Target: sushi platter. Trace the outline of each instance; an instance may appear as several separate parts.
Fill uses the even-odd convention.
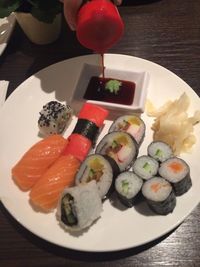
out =
[[[127,110],[119,109],[117,114],[111,109],[103,107],[94,108],[94,103],[73,103],[72,97],[80,84],[84,66],[98,66],[99,62],[98,55],[89,55],[66,60],[50,66],[40,71],[21,84],[7,100],[0,111],[1,130],[0,135],[0,167],[1,171],[0,186],[0,197],[3,204],[10,214],[23,226],[36,235],[50,242],[59,246],[82,251],[97,252],[105,252],[122,250],[142,245],[158,238],[169,232],[185,220],[200,201],[200,167],[198,161],[198,157],[200,149],[200,123],[194,125],[194,133],[196,140],[189,153],[181,153],[180,157],[176,157],[169,146],[162,142],[154,142],[152,126],[155,120],[148,115],[146,111],[131,115],[127,114]],[[106,54],[104,59],[106,67],[114,73],[121,72],[148,73],[149,77],[147,91],[147,99],[152,101],[158,107],[164,105],[167,100],[173,101],[185,93],[190,98],[190,104],[188,112],[191,117],[199,108],[200,100],[192,88],[172,72],[152,62],[131,56],[112,54]],[[48,153],[49,142],[53,144],[54,148],[50,163],[42,162],[41,168],[48,168],[44,175],[37,182],[33,179],[22,186],[17,174],[27,172],[29,177],[29,170],[23,169],[16,164],[31,147],[33,155],[37,155],[38,151],[33,145],[38,143],[40,148],[45,147],[44,153]],[[59,195],[59,200],[53,193],[51,202],[41,204],[40,196],[43,196],[46,186],[43,181],[49,180],[55,169],[61,169],[64,163],[66,175],[75,175],[75,188],[68,178],[67,186]],[[131,137],[131,131],[123,132],[119,130],[129,119],[140,125],[137,136]],[[168,172],[168,166],[172,167],[175,172],[175,176]],[[63,122],[67,118],[67,127],[64,132]],[[71,107],[64,108],[65,102],[70,103]],[[54,192],[57,190],[54,182],[51,187]],[[40,133],[49,135],[46,140]],[[54,125],[58,117],[60,124]],[[48,113],[52,106],[54,111]],[[49,123],[49,114],[52,119]],[[112,177],[116,177],[114,183]],[[50,208],[52,204],[55,208]]]

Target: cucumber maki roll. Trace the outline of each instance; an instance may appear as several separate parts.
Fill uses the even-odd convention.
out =
[[[171,183],[174,189],[176,195],[179,196],[185,193],[190,189],[192,185],[192,181],[190,175],[190,169],[187,163],[182,159],[175,157],[174,157],[165,161],[160,165],[159,172],[160,175]]]
[[[144,155],[137,158],[133,165],[133,169],[134,173],[135,173],[140,177],[145,180],[147,180],[151,178],[156,175],[158,171],[159,165],[157,161],[151,157],[147,156]]]
[[[171,185],[168,181],[161,177],[154,177],[144,182],[142,189],[142,193],[145,198],[146,199],[149,206],[152,210],[158,214],[162,215],[166,215],[172,212],[174,209],[176,205],[176,199],[175,194]]]
[[[129,133],[132,137],[133,136],[136,141],[139,145],[141,144],[143,140],[145,135],[145,131],[146,127],[142,119],[139,117],[135,115],[125,115],[119,117],[114,121],[109,130],[109,132],[117,131],[121,131]]]
[[[161,141],[153,141],[148,147],[147,151],[149,156],[153,157],[155,159],[160,162],[162,162],[173,156],[173,152],[170,146],[167,144]]]
[[[112,132],[104,136],[104,137],[97,146],[96,151],[96,153],[109,156],[109,157],[113,158],[119,167],[119,168],[121,172],[129,169],[132,165],[136,158],[138,154],[138,145],[133,137],[127,133],[123,132],[115,131],[117,132]]]
[[[75,182],[77,185],[81,184],[85,184],[91,181],[91,180],[95,180],[96,181],[100,196],[103,198],[107,195],[112,191],[114,178],[116,177],[119,172],[119,168],[114,160],[111,158],[96,154],[92,154],[94,155],[89,155],[81,165],[77,174],[76,173]]]
[[[134,204],[137,198],[142,187],[143,182],[144,181],[135,174],[133,172],[127,171],[128,172],[123,172],[120,174],[118,176],[115,181],[115,189],[117,193],[119,199],[124,205],[128,207],[132,207]]]
[[[42,111],[41,109],[40,116],[38,122],[38,124],[39,130],[42,135],[47,136],[54,134],[62,134],[67,126],[71,121],[73,112],[70,106],[62,104],[56,101],[51,101],[44,105]]]
[[[95,181],[94,180],[89,183],[65,189],[61,196],[58,204],[56,216],[60,224],[64,229],[74,231],[79,231],[84,229],[90,226],[93,222],[99,218],[102,211],[102,202],[98,192],[98,189]]]

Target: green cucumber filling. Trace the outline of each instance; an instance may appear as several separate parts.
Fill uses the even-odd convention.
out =
[[[163,156],[163,151],[159,149],[157,149],[155,155],[156,156],[160,157]]]
[[[74,198],[68,193],[62,198],[61,205],[61,219],[64,224],[71,226],[77,225],[78,222],[74,208]]]
[[[143,166],[143,170],[144,169],[146,170],[144,171],[151,172],[152,169],[151,166],[147,161]]]
[[[129,188],[129,182],[127,180],[123,180],[122,183],[122,191],[124,194],[128,194]]]

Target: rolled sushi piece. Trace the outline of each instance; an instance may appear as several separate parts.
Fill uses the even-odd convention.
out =
[[[173,212],[174,209],[176,205],[176,198],[175,194],[171,185],[168,181],[161,177],[154,177],[144,182],[142,189],[142,193],[148,204],[151,209],[158,214],[162,215],[166,215],[172,212]]]
[[[136,200],[138,197],[143,184],[143,180],[135,174],[133,172],[127,171],[126,172],[122,172],[122,173],[118,175],[115,181],[115,189],[117,193],[119,199],[124,205],[128,207],[132,207],[136,201]]]
[[[40,133],[45,136],[48,136],[54,134],[62,134],[67,126],[71,121],[73,113],[72,109],[69,105],[65,105],[60,103],[56,101],[51,101],[49,102],[43,106],[43,108],[40,112],[40,116],[38,121],[38,125]]]
[[[173,156],[173,152],[170,146],[167,144],[161,141],[153,141],[148,147],[147,149],[148,155],[152,157],[157,160],[157,161],[162,162],[168,159]]]
[[[147,180],[151,178],[157,174],[159,168],[159,164],[156,160],[149,156],[145,156],[145,155],[137,158],[134,163],[132,168],[134,172],[135,173],[140,177],[145,180]]]
[[[118,165],[121,172],[129,169],[132,165],[136,158],[138,154],[138,145],[133,137],[129,134],[125,132],[116,131],[107,134],[104,137],[98,144],[96,149],[96,153],[99,154],[106,155],[114,159],[117,164]]]
[[[75,181],[76,185],[89,183],[90,181],[94,180],[96,181],[100,196],[102,199],[106,196],[112,191],[113,187],[113,182],[115,178],[118,174],[119,172],[119,168],[116,163],[113,159],[108,157],[96,154],[92,154],[94,155],[89,155],[81,165],[77,174],[76,173]]]
[[[86,184],[73,187],[65,189],[61,195],[58,206],[56,215],[58,220],[63,228],[67,230],[74,231],[79,231],[84,229],[90,226],[93,222],[99,218],[102,211],[102,203],[101,199],[99,195],[98,189],[95,181],[94,180]]]
[[[114,121],[109,130],[109,132],[117,131],[121,131],[129,133],[130,135],[134,137],[136,141],[139,145],[141,144],[143,140],[145,135],[145,131],[146,127],[145,124],[141,118],[135,115],[124,115],[119,117]]]
[[[182,195],[188,191],[191,187],[192,185],[192,181],[190,175],[190,169],[188,165],[184,160],[177,157],[173,157],[169,159],[160,164],[159,173],[160,175],[171,183],[174,189],[176,196],[178,196]]]

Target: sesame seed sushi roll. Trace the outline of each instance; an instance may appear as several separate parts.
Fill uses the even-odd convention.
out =
[[[148,155],[152,157],[157,160],[157,161],[162,162],[173,156],[173,152],[170,146],[167,144],[161,141],[154,141],[149,145],[147,149]]]
[[[147,180],[151,178],[157,174],[159,166],[159,164],[156,160],[149,156],[145,156],[145,155],[137,158],[134,163],[132,168],[134,172],[135,173],[140,177],[145,180]]]
[[[175,194],[171,185],[168,181],[161,177],[154,177],[144,182],[142,189],[142,193],[145,198],[146,199],[149,206],[152,210],[158,214],[162,215],[166,215],[172,212],[174,209],[176,205],[176,199]]]
[[[96,153],[99,154],[106,155],[114,159],[117,164],[118,165],[121,172],[129,169],[132,165],[136,158],[138,154],[138,145],[133,137],[127,133],[123,132],[116,131],[107,134],[104,137],[98,144],[96,149]]]
[[[124,115],[119,117],[114,121],[109,130],[109,132],[117,131],[121,131],[129,133],[129,134],[135,138],[136,142],[140,145],[144,139],[146,126],[141,118],[135,115]]]
[[[73,112],[70,106],[62,104],[56,101],[51,101],[44,105],[42,111],[41,109],[40,116],[38,122],[38,124],[39,130],[42,135],[46,136],[54,134],[62,134],[67,126],[71,121]]]
[[[133,172],[127,171],[128,172],[123,172],[117,176],[117,177],[115,181],[115,189],[117,193],[119,199],[124,205],[128,207],[132,207],[134,204],[137,198],[142,187],[143,182],[144,181],[135,174]]]
[[[185,193],[191,188],[192,184],[191,178],[190,175],[190,169],[187,163],[182,159],[175,157],[174,157],[165,161],[160,165],[159,172],[160,175],[171,183],[174,189],[176,195],[179,196]]]
[[[113,187],[113,183],[114,179],[117,175],[119,173],[119,169],[115,161],[111,158],[96,154],[92,154],[94,155],[89,155],[81,165],[79,170],[77,174],[76,173],[75,181],[76,185],[83,184],[85,184],[93,180],[95,180],[96,181],[99,192],[100,195],[102,199],[106,196],[112,191]]]
[[[74,231],[79,231],[84,229],[90,226],[93,222],[99,218],[102,211],[102,202],[98,192],[98,189],[95,181],[94,180],[89,183],[65,189],[61,195],[58,206],[56,215],[58,220],[63,228],[67,230]]]

